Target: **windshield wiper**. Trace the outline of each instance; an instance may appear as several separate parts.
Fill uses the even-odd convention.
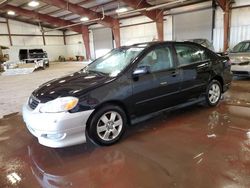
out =
[[[99,71],[93,70],[89,70],[87,69],[88,72],[96,73],[96,74],[108,76],[109,74]]]

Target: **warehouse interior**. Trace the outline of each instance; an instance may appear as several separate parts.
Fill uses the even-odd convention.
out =
[[[250,188],[250,76],[243,77],[234,75],[230,87],[221,97],[220,103],[216,107],[209,108],[201,104],[190,106],[161,114],[131,126],[119,142],[110,146],[100,146],[90,141],[86,143],[62,148],[52,148],[41,145],[35,137],[29,133],[22,116],[22,108],[29,98],[32,92],[41,85],[51,80],[80,71],[96,59],[101,58],[114,49],[139,43],[170,41],[180,41],[201,40],[208,41],[215,53],[231,58],[230,53],[239,42],[250,40],[250,2],[246,0],[0,0],[0,152],[0,168],[2,172],[0,176],[0,187],[123,187],[243,187]],[[250,67],[250,46],[248,54],[244,58]],[[42,57],[32,59],[32,49],[36,55],[42,54]]]

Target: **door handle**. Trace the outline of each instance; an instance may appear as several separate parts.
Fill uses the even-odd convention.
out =
[[[162,82],[159,84],[163,86],[169,84],[166,82]]]

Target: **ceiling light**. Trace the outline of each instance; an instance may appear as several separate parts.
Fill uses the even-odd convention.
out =
[[[32,7],[36,7],[40,4],[39,3],[38,1],[30,1],[28,4],[28,6]]]
[[[83,17],[79,20],[83,22],[90,20],[89,19],[88,17],[87,17]]]
[[[15,12],[13,11],[8,11],[7,14],[10,15],[15,15]]]
[[[125,7],[121,7],[121,8],[116,9],[116,13],[122,13],[127,11],[129,10]]]

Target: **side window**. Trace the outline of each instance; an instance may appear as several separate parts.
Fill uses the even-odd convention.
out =
[[[178,60],[180,65],[186,65],[198,62],[203,61],[208,59],[208,56],[205,51],[205,50],[197,48],[199,47],[188,45],[184,45],[176,44],[175,47],[177,55]]]
[[[166,70],[174,67],[173,60],[170,48],[168,47],[159,47],[149,52],[139,63],[137,67],[148,66],[150,70],[150,72],[155,72],[163,70]]]
[[[245,46],[242,48],[242,52],[249,52],[250,50],[250,43],[248,41],[246,44],[245,42]]]

